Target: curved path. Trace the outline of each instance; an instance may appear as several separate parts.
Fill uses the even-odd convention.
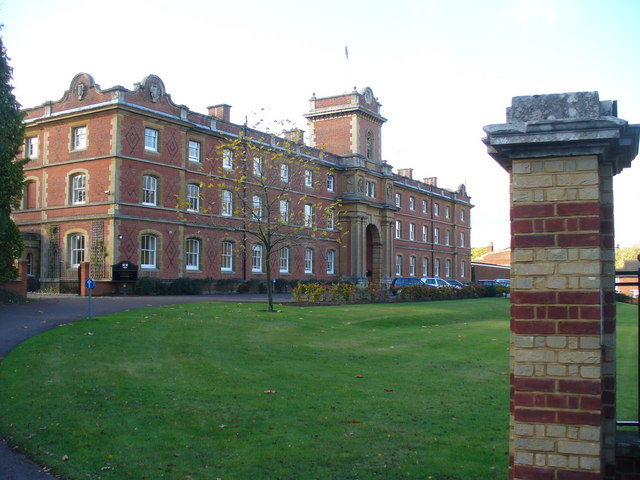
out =
[[[0,361],[17,345],[28,338],[62,324],[88,317],[88,298],[71,295],[29,295],[30,302],[16,305],[0,305]],[[149,306],[216,301],[266,302],[266,295],[235,295],[166,296],[148,297],[129,296],[109,297],[92,297],[92,317]],[[45,472],[41,466],[37,465],[23,455],[13,452],[0,436],[0,480],[51,480],[55,477]],[[280,302],[290,300],[291,296],[287,294],[274,295],[274,300]]]

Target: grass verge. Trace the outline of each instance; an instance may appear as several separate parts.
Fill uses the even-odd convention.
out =
[[[0,365],[0,431],[11,434],[11,442],[67,479],[316,479],[368,479],[379,478],[486,479],[507,478],[509,301],[494,298],[462,301],[297,308],[282,306],[277,314],[266,314],[263,305],[218,303],[147,308],[69,324],[33,338],[17,347]]]

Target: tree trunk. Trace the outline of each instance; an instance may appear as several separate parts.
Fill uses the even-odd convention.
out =
[[[266,275],[267,289],[268,303],[267,312],[274,312],[273,303],[273,286],[271,278],[271,252],[272,254],[271,248],[265,247],[266,253],[265,257],[266,265]]]

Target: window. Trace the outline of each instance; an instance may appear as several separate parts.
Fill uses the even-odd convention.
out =
[[[27,263],[27,275],[31,277],[35,276],[34,275],[34,257],[32,253],[27,253],[26,257]]]
[[[188,205],[187,210],[197,212],[199,211],[200,203],[200,186],[196,184],[187,184],[187,199]]]
[[[290,218],[290,205],[289,201],[285,200],[280,200],[280,219],[282,223],[288,223]]]
[[[451,260],[449,259],[447,259],[445,263],[445,276],[448,278],[452,277],[451,276],[451,265],[452,267]]]
[[[436,258],[435,260],[434,267],[434,273],[435,277],[439,277],[440,275],[440,259]]]
[[[423,277],[427,277],[428,275],[428,267],[429,263],[428,258],[424,257],[423,259],[422,270],[422,275]]]
[[[402,276],[402,256],[400,255],[396,255],[396,276]]]
[[[410,276],[415,276],[416,274],[416,257],[412,256],[410,258]]]
[[[331,275],[335,273],[335,250],[331,249],[327,251],[327,274],[331,274]]]
[[[289,182],[289,165],[285,163],[283,163],[282,165],[281,163],[280,174],[281,180],[284,184]]]
[[[366,135],[366,158],[369,159],[373,160],[374,158],[374,136],[373,132],[369,130]]]
[[[158,182],[156,177],[149,175],[143,175],[142,196],[142,203],[146,205],[157,205],[157,184]]]
[[[335,190],[335,176],[331,174],[327,176],[327,191],[332,192],[336,191]]]
[[[186,270],[200,270],[200,263],[201,241],[196,238],[188,238],[186,245]]]
[[[310,228],[308,227],[313,227],[315,222],[315,210],[313,205],[311,204],[305,204],[304,209],[304,226]]]
[[[221,244],[221,271],[225,272],[229,272],[233,271],[233,243],[229,241],[223,241]]]
[[[466,220],[466,213],[464,209],[461,209],[460,212],[460,221],[463,222]]]
[[[198,162],[202,161],[201,160],[200,153],[201,149],[201,145],[200,142],[190,140],[189,143],[189,153],[188,155],[189,161]]]
[[[227,149],[223,149],[223,155],[222,153],[223,163],[223,168],[227,170],[233,170],[233,153],[231,150]]]
[[[461,278],[464,278],[466,275],[466,262],[467,261],[463,260],[461,262],[460,274]]]
[[[445,209],[445,218],[449,219],[450,217],[450,215],[451,211],[449,206],[446,206]]]
[[[79,127],[73,129],[73,150],[85,149],[87,145],[87,126]]]
[[[71,177],[71,190],[70,195],[72,204],[84,204],[86,201],[86,174],[76,174]]]
[[[255,194],[252,198],[252,206],[253,204],[252,214],[253,220],[258,220],[258,221],[262,220],[264,215],[263,202],[262,197]]]
[[[427,243],[428,241],[428,227],[424,225],[422,227],[422,242]]]
[[[77,267],[84,261],[85,255],[85,237],[80,234],[73,234],[69,236],[69,262],[71,267]]]
[[[332,230],[335,228],[335,219],[333,210],[329,209],[328,211],[327,209],[327,229]]]
[[[460,247],[465,247],[466,240],[466,236],[465,232],[460,232]]]
[[[305,169],[304,174],[304,182],[306,187],[313,187],[313,174],[312,170],[308,169]]]
[[[433,213],[435,216],[439,216],[439,205],[438,203],[434,203],[433,206]]]
[[[222,192],[221,215],[226,216],[232,216],[233,212],[233,201],[232,192],[228,190],[223,190]]]
[[[36,208],[37,204],[37,185],[35,181],[27,181],[24,186],[23,193],[21,208],[26,210],[27,209],[32,209]]]
[[[445,233],[445,245],[450,245],[451,243],[451,232],[448,230],[446,230]]]
[[[260,179],[263,175],[264,165],[263,159],[259,157],[254,157],[253,160],[253,175],[256,177],[260,177]]]
[[[263,250],[261,245],[253,245],[251,252],[251,268],[253,273],[262,273],[262,266]]]
[[[38,151],[39,141],[38,137],[30,137],[26,139],[26,157],[30,159],[37,158],[38,155]]]
[[[159,134],[158,130],[153,129],[149,128],[145,128],[145,150],[149,151],[158,152],[158,134]]]
[[[305,248],[304,253],[304,273],[308,274],[313,273],[314,261],[314,252],[312,248]]]
[[[291,252],[290,247],[284,246],[279,251],[279,269],[280,273],[289,273]]]
[[[428,212],[428,205],[427,200],[422,200],[422,212],[423,214],[427,214]]]
[[[409,199],[409,208],[411,211],[415,211],[415,198],[412,196],[410,196]]]
[[[401,208],[401,195],[400,193],[396,193],[395,196],[395,206],[399,208]]]
[[[157,246],[157,237],[153,235],[146,234],[141,236],[140,258],[141,268],[156,268],[157,266],[156,260]]]
[[[396,220],[395,223],[395,237],[396,239],[400,239],[401,237],[402,229],[402,225],[400,221]]]
[[[437,227],[433,229],[433,240],[434,244],[439,244],[439,227],[438,229]]]
[[[415,224],[411,223],[410,222],[410,226],[409,239],[413,241],[415,240]]]
[[[376,192],[376,183],[372,181],[367,181],[366,184],[366,196],[371,198],[375,198]]]

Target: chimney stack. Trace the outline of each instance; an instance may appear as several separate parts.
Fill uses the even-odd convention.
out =
[[[216,105],[207,107],[208,109],[208,114],[226,122],[230,122],[230,112],[231,106],[226,104],[220,104]]]
[[[413,179],[413,169],[411,168],[399,168],[398,171],[398,175],[409,178],[409,179]]]

